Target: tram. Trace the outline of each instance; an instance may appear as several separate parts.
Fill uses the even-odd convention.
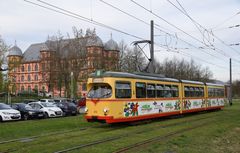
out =
[[[91,122],[95,121],[100,122],[113,123],[137,121],[141,120],[161,117],[166,116],[175,115],[208,110],[222,109],[226,100],[224,85],[220,84],[206,83],[194,81],[173,79],[160,76],[156,74],[140,73],[132,73],[104,71],[97,71],[91,75],[88,80],[87,87],[88,92],[87,96],[85,112],[85,117],[87,121]]]

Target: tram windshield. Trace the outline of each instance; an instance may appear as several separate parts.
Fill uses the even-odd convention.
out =
[[[91,89],[88,93],[87,97],[90,98],[107,98],[111,97],[112,93],[112,88],[107,84],[94,84]]]

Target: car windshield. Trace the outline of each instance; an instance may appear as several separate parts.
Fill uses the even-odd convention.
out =
[[[0,103],[0,110],[8,109],[12,109],[10,106],[2,103],[1,105]]]
[[[87,96],[89,97],[87,98],[108,98],[112,95],[112,91],[111,87],[107,84],[94,84],[90,91],[89,91]]]
[[[50,103],[44,102],[40,103],[45,107],[54,107],[56,106]]]
[[[27,109],[34,109],[29,105],[25,105],[25,109],[29,110]]]

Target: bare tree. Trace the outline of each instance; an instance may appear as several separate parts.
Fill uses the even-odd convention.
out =
[[[175,78],[179,79],[183,79],[199,81],[207,82],[211,81],[211,80],[213,76],[212,72],[210,71],[208,67],[202,68],[201,65],[196,64],[194,60],[192,60],[189,62],[185,61],[184,59],[180,60],[176,58],[172,58],[174,59],[165,59],[162,63],[156,62],[155,65],[155,73],[157,73],[165,75],[167,77]]]
[[[4,77],[2,71],[6,69],[1,67],[4,65],[2,64],[6,63],[6,60],[5,53],[8,51],[9,47],[2,38],[0,34],[0,91],[3,91],[4,89]],[[15,62],[14,64],[16,65]]]
[[[147,61],[145,57],[144,57],[142,52],[137,47],[131,48],[129,48],[126,44],[120,44],[120,69],[121,71],[130,72],[138,72],[145,71],[145,70],[147,66]],[[124,47],[122,48],[121,49],[121,45]]]

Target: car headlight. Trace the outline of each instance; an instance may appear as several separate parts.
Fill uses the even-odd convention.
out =
[[[105,108],[103,109],[104,115],[107,115],[109,111],[109,109],[107,108]]]
[[[28,112],[30,116],[31,115],[35,113],[34,112],[30,112],[32,111]]]
[[[88,111],[88,108],[86,106],[85,108],[85,113],[89,112]]]
[[[10,113],[6,112],[1,112],[5,115],[10,115]]]

